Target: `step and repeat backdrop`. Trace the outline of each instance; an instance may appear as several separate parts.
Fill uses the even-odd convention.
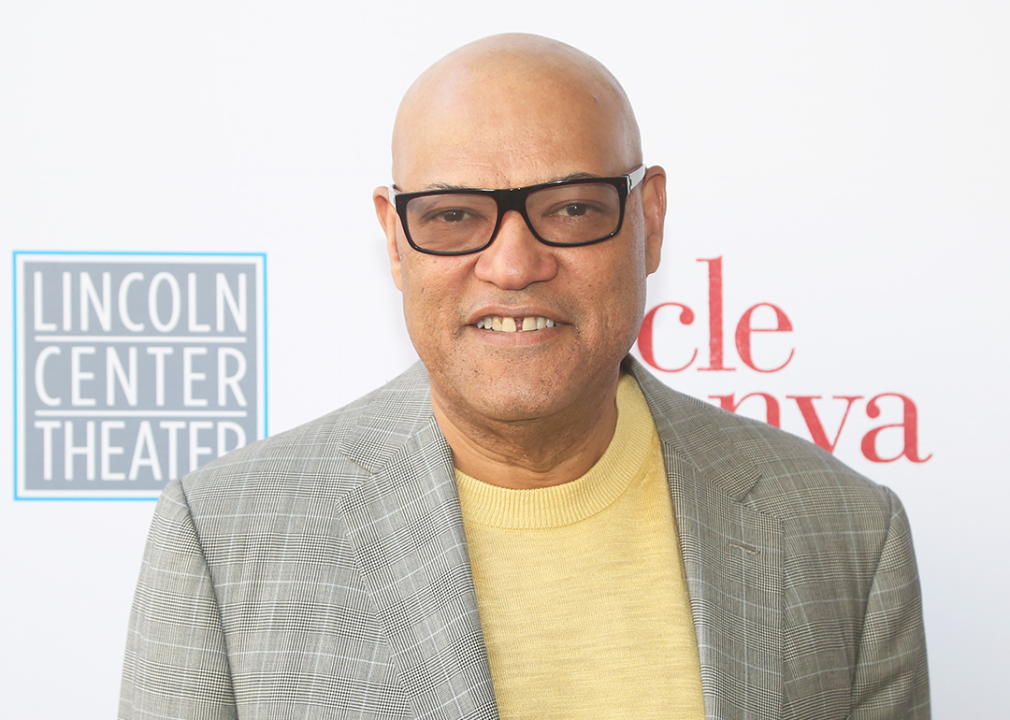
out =
[[[602,60],[625,85],[642,129],[647,163],[666,167],[670,203],[662,266],[650,280],[647,313],[633,353],[669,386],[807,438],[901,496],[911,517],[921,572],[936,717],[1000,717],[1003,650],[1010,641],[1006,472],[1005,468],[1010,250],[1010,9],[995,3],[848,2],[844,3],[550,3],[518,1],[492,8],[466,3],[29,3],[0,9],[0,237],[7,289],[0,293],[0,443],[2,591],[0,692],[5,718],[114,717],[129,608],[155,499],[166,482],[243,445],[317,417],[389,380],[415,361],[369,194],[390,181],[389,139],[397,103],[415,75],[465,41],[504,31],[538,32],[572,44]]]

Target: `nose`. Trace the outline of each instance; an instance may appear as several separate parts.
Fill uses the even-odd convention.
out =
[[[498,233],[491,245],[480,252],[475,268],[475,275],[479,280],[491,283],[504,290],[521,290],[534,283],[547,281],[556,276],[558,269],[557,259],[552,248],[538,241],[519,212],[513,210],[505,213]]]

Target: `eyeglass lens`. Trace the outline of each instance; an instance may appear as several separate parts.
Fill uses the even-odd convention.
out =
[[[547,187],[531,193],[526,200],[527,215],[536,234],[546,241],[559,244],[583,244],[606,237],[616,230],[620,221],[621,205],[618,190],[612,184],[588,182]],[[497,201],[488,194],[453,193],[420,196],[409,200],[406,209],[408,230],[414,243],[423,249],[436,252],[457,252],[475,249],[486,245],[491,238],[498,218]]]

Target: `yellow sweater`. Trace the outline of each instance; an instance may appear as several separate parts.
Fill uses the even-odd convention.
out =
[[[633,378],[623,375],[617,392],[618,420],[614,436],[604,455],[586,475],[563,485],[533,490],[505,490],[456,473],[479,610],[501,720],[524,718],[627,718],[702,719],[704,714],[698,654],[679,545],[657,432],[646,402]]]

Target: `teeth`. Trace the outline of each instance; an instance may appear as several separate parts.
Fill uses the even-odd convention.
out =
[[[554,327],[558,324],[554,320],[539,316],[527,316],[519,318],[508,316],[489,316],[478,320],[477,325],[478,329],[484,329],[496,332],[506,332],[510,333],[535,331]]]

